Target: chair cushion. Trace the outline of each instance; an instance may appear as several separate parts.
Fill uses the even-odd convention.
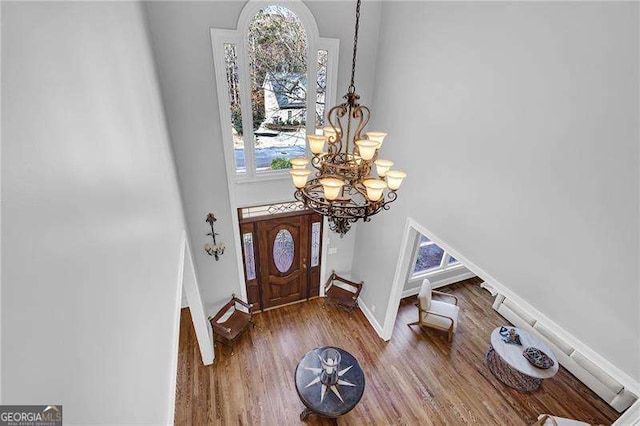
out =
[[[420,308],[426,310],[430,310],[430,306],[432,298],[432,291],[431,284],[429,280],[425,278],[422,283],[421,288],[418,294],[418,299]]]
[[[459,311],[459,307],[455,305],[441,301],[436,300],[432,300],[429,311],[434,313],[445,316],[453,320],[453,331],[457,330],[457,322]],[[448,319],[435,315],[425,315],[422,321],[426,324],[435,326],[444,329],[448,329],[452,323]]]

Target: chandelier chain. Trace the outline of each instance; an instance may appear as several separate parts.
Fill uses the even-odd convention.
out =
[[[352,62],[351,79],[349,89],[349,93],[355,93],[355,77],[356,61],[357,49],[359,26],[360,12],[361,0],[357,0],[356,11],[355,29],[354,38],[353,53]]]

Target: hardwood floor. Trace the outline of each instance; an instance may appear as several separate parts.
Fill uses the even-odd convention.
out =
[[[492,297],[477,285],[481,281],[475,278],[442,289],[459,297],[461,311],[459,326],[451,344],[447,342],[446,333],[406,326],[416,318],[415,297],[402,300],[391,342],[382,342],[360,311],[355,311],[350,319],[349,314],[332,308],[322,309],[322,298],[257,314],[254,318],[257,326],[239,339],[233,357],[220,344],[216,348],[216,360],[213,366],[203,367],[188,309],[183,309],[181,317],[175,421],[176,425],[237,424],[278,425],[300,424],[299,415],[303,408],[294,387],[294,373],[297,363],[305,353],[313,348],[326,345],[338,346],[352,353],[360,362],[367,380],[364,396],[354,410],[337,420],[337,424],[449,425],[468,424],[495,425],[531,425],[541,412],[578,419],[594,424],[610,424],[619,416],[615,411],[562,367],[553,379],[546,380],[538,391],[526,395],[503,385],[488,370],[484,362],[491,330],[507,322],[491,308]],[[311,415],[308,424],[331,424],[330,420]]]

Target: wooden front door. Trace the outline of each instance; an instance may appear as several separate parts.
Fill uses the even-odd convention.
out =
[[[259,249],[260,287],[263,310],[277,306],[294,302],[308,298],[309,221],[309,215],[300,215],[257,222]]]
[[[323,226],[323,217],[310,210],[301,210],[281,213],[243,217],[243,211],[251,208],[238,209],[246,290],[248,302],[254,305],[255,309],[262,310],[319,296],[322,255],[321,251]]]

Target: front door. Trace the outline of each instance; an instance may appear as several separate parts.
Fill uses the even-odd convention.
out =
[[[257,223],[261,299],[262,299],[262,310],[294,302],[308,298],[308,270],[309,246],[309,215],[300,215],[262,221]]]

